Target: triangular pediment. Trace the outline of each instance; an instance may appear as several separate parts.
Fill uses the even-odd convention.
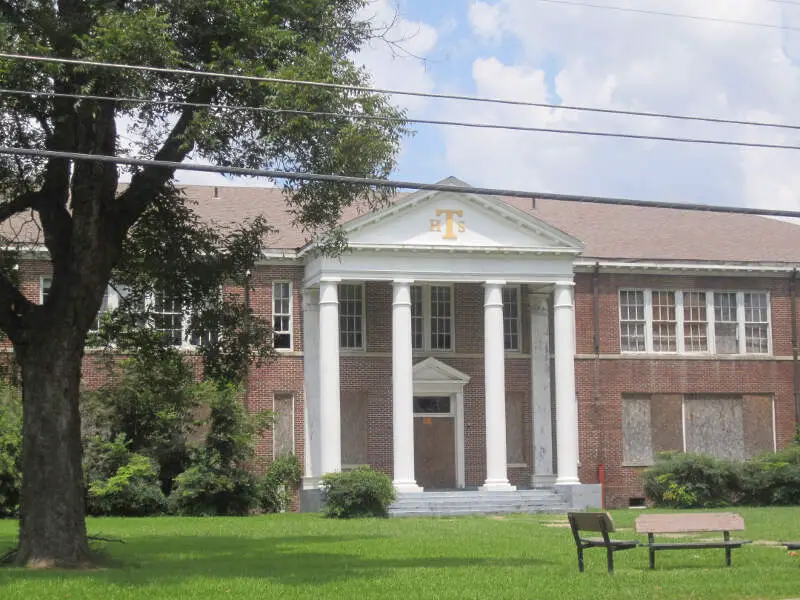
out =
[[[344,225],[350,247],[431,248],[441,247],[451,249],[505,249],[579,253],[583,249],[580,241],[542,221],[534,216],[512,206],[497,197],[470,193],[468,184],[451,177],[439,183],[457,188],[452,191],[422,191],[412,194],[388,207],[355,219]]]
[[[429,357],[413,366],[413,379],[415,383],[454,383],[465,384],[470,381],[470,377],[460,371],[433,357]]]

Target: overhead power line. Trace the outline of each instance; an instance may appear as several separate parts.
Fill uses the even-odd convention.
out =
[[[283,179],[343,183],[398,189],[442,191],[532,199],[553,200],[611,205],[620,205],[708,212],[779,217],[800,218],[800,211],[779,210],[710,205],[706,204],[635,200],[629,199],[544,193],[498,188],[459,186],[436,183],[432,184],[398,180],[359,177],[331,174],[309,173],[175,162],[136,158],[0,146],[0,154],[89,161],[137,166],[162,167],[167,169]]]
[[[789,125],[773,122],[765,122],[729,119],[694,115],[684,115],[667,113],[580,106],[464,95],[412,91],[293,79],[172,68],[125,64],[41,56],[24,55],[0,52],[0,58],[89,66],[190,76],[253,81],[267,83],[283,84],[403,96],[520,106],[595,113],[704,122],[724,124],[797,129],[798,125]]]
[[[0,88],[0,94],[23,95],[54,97],[65,97],[101,101],[150,103],[163,105],[193,107],[237,111],[248,111],[301,116],[354,119],[359,120],[422,124],[484,129],[596,137],[711,145],[769,149],[800,150],[800,145],[795,145],[700,138],[692,138],[673,136],[661,136],[616,132],[552,128],[508,125],[457,121],[380,116],[354,113],[345,113],[246,106],[223,105],[180,101],[164,101],[139,98],[44,92],[33,92]],[[780,125],[785,128],[800,130],[800,125]]]
[[[800,27],[790,26],[775,24],[736,20],[717,17],[694,15],[664,11],[616,6],[601,4],[597,4],[575,0],[537,0],[540,2],[562,5],[614,11],[685,19],[756,27],[780,30],[800,31]]]

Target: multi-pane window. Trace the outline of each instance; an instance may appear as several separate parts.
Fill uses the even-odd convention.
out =
[[[273,309],[273,322],[274,348],[279,349],[292,349],[292,337],[291,328],[292,324],[291,313],[291,286],[290,282],[274,282],[272,287]]]
[[[42,277],[40,283],[41,284],[40,291],[40,303],[43,304],[47,301],[50,291],[52,284],[52,278],[48,277]]]
[[[621,347],[622,351],[641,352],[646,351],[646,339],[645,300],[644,291],[620,290],[620,313]]]
[[[104,294],[102,299],[100,308],[96,316],[90,329],[90,332],[96,333],[99,331],[100,327],[101,320],[104,313],[108,312],[109,308],[109,290],[107,286]]]
[[[520,292],[519,287],[504,287],[502,291],[504,330],[504,347],[506,350],[517,351],[521,350],[520,343]]]
[[[448,286],[430,286],[430,321],[431,325],[430,340],[430,346],[432,350],[451,350],[452,340],[452,288]]]
[[[706,292],[683,292],[684,338],[684,350],[687,352],[706,352],[708,349],[708,328]]]
[[[768,301],[766,293],[743,293],[744,309],[746,352],[764,354],[769,352],[769,320]]]
[[[416,285],[411,287],[412,348],[416,350],[452,350],[453,344],[453,301],[452,286],[422,286]]]
[[[412,336],[412,348],[416,350],[420,350],[424,349],[424,342],[425,338],[424,327],[425,320],[424,311],[424,295],[422,286],[411,286],[410,292],[411,298],[411,314]]]
[[[628,290],[619,290],[620,320],[620,346],[622,352],[749,354],[767,354],[771,351],[769,297],[767,292]]]
[[[735,354],[739,353],[738,314],[737,309],[737,294],[734,292],[714,292],[714,317],[715,339],[716,352],[719,354]]]
[[[676,334],[677,322],[676,316],[675,293],[670,291],[652,291],[652,298],[653,352],[677,352],[677,338]]]
[[[183,343],[183,322],[184,316],[183,307],[180,299],[172,297],[167,294],[161,293],[157,293],[153,295],[153,300],[150,312],[154,330],[161,332],[164,336],[167,343],[174,346],[181,346]]]
[[[340,335],[340,347],[344,349],[363,349],[364,286],[359,284],[341,284],[339,288],[339,313]]]

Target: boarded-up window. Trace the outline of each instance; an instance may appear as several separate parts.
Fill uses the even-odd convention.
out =
[[[346,466],[368,464],[369,460],[368,449],[368,393],[361,391],[343,391],[341,397],[341,432],[342,464]]]
[[[686,396],[685,401],[686,452],[709,454],[718,458],[735,459],[746,459],[766,451],[774,450],[773,406],[771,396],[737,396],[708,395],[704,396]]]
[[[632,466],[651,465],[659,452],[681,451],[683,447],[682,420],[682,396],[673,394],[658,394],[656,395],[636,395],[624,396],[622,404],[623,440],[623,463]]]
[[[507,459],[508,464],[525,464],[525,441],[524,416],[525,392],[507,392],[506,397],[506,425]]]
[[[273,427],[273,449],[275,458],[276,457],[295,453],[294,442],[294,398],[292,394],[283,393],[274,395],[274,409],[277,414],[277,418]]]

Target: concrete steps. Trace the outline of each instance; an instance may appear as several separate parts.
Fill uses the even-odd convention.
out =
[[[558,494],[549,489],[537,489],[533,490],[499,491],[458,490],[450,491],[435,491],[416,493],[400,493],[389,511],[390,517],[455,516],[505,514],[523,513],[532,514],[563,513],[568,510],[568,506]]]

